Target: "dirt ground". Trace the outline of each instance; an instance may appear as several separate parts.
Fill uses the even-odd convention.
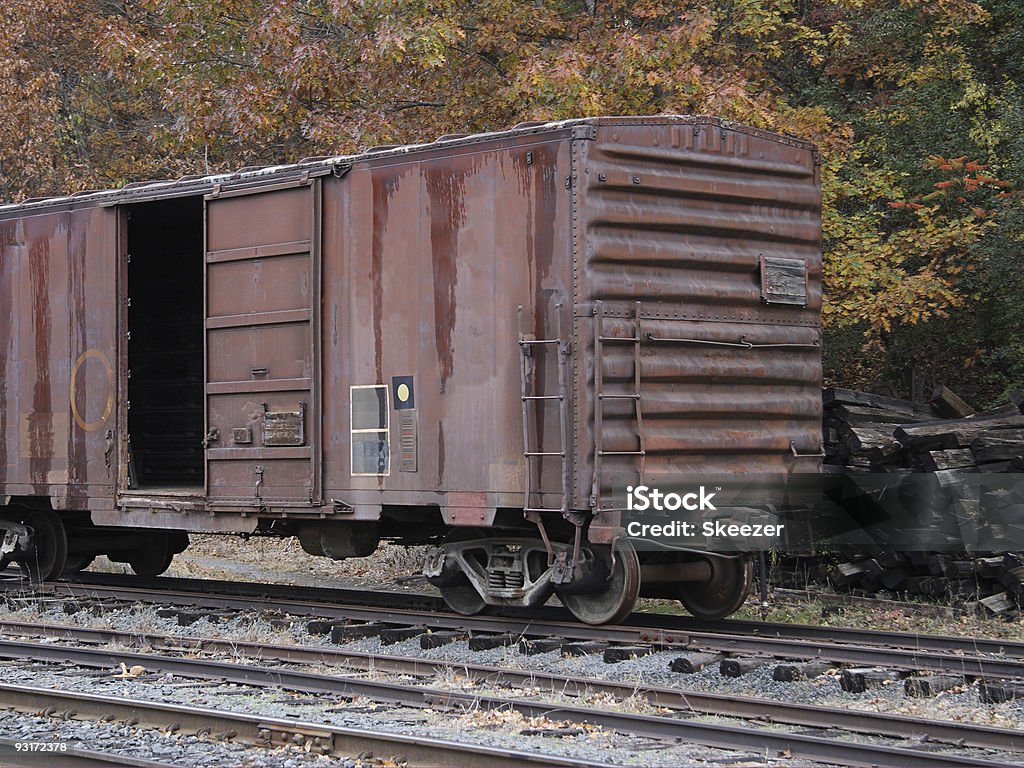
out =
[[[434,591],[423,579],[417,577],[425,555],[425,547],[405,547],[384,543],[372,556],[338,561],[305,553],[295,538],[252,537],[248,539],[233,535],[198,534],[192,533],[188,550],[175,557],[166,575],[185,578],[229,579],[243,581],[289,584],[301,586],[383,588],[392,591],[403,590]],[[118,573],[131,573],[129,566],[99,557],[88,570]]]

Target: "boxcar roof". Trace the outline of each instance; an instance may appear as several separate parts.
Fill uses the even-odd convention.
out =
[[[466,135],[462,134],[442,136],[432,142],[417,144],[375,147],[356,154],[308,158],[297,163],[243,168],[237,171],[203,176],[186,176],[178,179],[134,182],[121,188],[83,191],[63,196],[33,198],[17,203],[0,205],[0,217],[41,212],[45,209],[86,208],[211,193],[217,189],[273,181],[306,173],[313,175],[328,173],[360,161],[381,159],[443,148],[454,148],[502,138],[569,130],[576,126],[623,123],[634,124],[712,124],[813,151],[812,143],[791,136],[772,133],[710,116],[659,115],[642,117],[597,117],[545,122],[521,123],[508,130]]]

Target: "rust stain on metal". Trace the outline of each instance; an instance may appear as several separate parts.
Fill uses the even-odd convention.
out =
[[[393,167],[374,170],[371,176],[373,207],[373,217],[371,259],[371,274],[373,305],[374,357],[376,376],[376,382],[383,382],[383,328],[384,302],[383,298],[384,254],[383,239],[389,220],[390,199],[399,189],[404,169]]]
[[[443,164],[431,164],[425,172],[429,204],[430,232],[434,295],[435,341],[440,368],[440,394],[444,394],[454,368],[454,336],[457,306],[456,288],[458,279],[459,233],[465,221],[464,197],[466,176],[469,172],[464,163],[456,161]]]
[[[531,243],[537,259],[537,274],[539,281],[551,276],[554,251],[554,245],[557,185],[556,177],[557,169],[557,146],[545,144],[537,147],[535,151],[535,163],[538,167],[534,179],[533,207],[536,211],[535,223],[528,231],[532,234]]]
[[[51,467],[50,457],[53,453],[53,411],[51,394],[50,343],[51,330],[49,240],[41,236],[32,242],[29,251],[30,289],[32,300],[31,314],[33,326],[33,348],[35,367],[35,380],[33,385],[32,404],[28,427],[30,475],[36,493],[42,495],[47,493],[47,475]]]
[[[86,297],[87,261],[87,248],[86,229],[88,222],[88,214],[81,216],[71,216],[69,231],[69,283],[71,314],[69,318],[71,349],[73,356],[89,348],[86,332],[88,326]],[[86,430],[70,428],[68,435],[68,474],[71,490],[80,492],[80,485],[88,481],[88,457],[86,453]],[[72,410],[80,389],[84,389],[84,376],[81,381],[72,379],[70,393]],[[111,400],[113,392],[111,385]]]
[[[8,451],[7,442],[9,431],[9,413],[8,388],[10,379],[16,375],[16,366],[12,365],[15,352],[16,335],[14,331],[14,319],[18,310],[15,305],[16,295],[14,290],[17,255],[15,251],[17,240],[17,221],[0,222],[0,480],[8,482]]]

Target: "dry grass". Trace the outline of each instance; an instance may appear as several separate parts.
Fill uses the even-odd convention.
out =
[[[912,603],[902,607],[893,607],[890,603],[877,607],[862,605],[838,605],[825,595],[819,598],[775,600],[771,602],[766,619],[773,622],[894,631],[923,634],[931,634],[1024,641],[1024,619],[1006,620],[1000,618],[968,615],[957,616],[917,611]],[[733,618],[759,621],[761,617],[758,602],[750,600]]]
[[[233,535],[193,534],[189,548],[174,559],[166,575],[184,578],[200,578],[292,584],[306,586],[385,586],[389,589],[407,589],[406,581],[418,573],[425,555],[423,547],[402,547],[385,542],[369,557],[337,561],[304,553],[295,538],[282,539],[263,537],[244,538]],[[111,561],[101,556],[89,567],[88,571],[110,573],[132,573],[128,565]],[[424,588],[422,583],[414,583],[412,588]]]

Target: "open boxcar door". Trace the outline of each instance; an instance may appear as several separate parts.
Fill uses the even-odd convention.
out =
[[[292,508],[313,505],[320,502],[320,425],[318,315],[320,299],[320,180],[303,179],[292,182],[212,193],[206,197],[205,225],[206,445],[206,493],[211,508]]]

